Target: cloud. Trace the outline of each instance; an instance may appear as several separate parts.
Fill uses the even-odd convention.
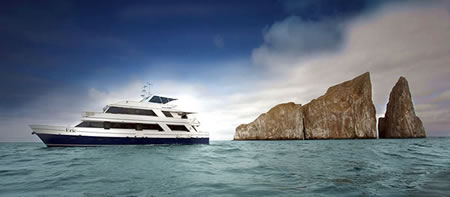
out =
[[[372,8],[377,5],[384,3],[384,0],[378,0],[374,1],[370,0],[347,0],[344,5],[341,0],[304,0],[300,1],[294,0],[285,0],[282,1],[285,11],[292,15],[296,15],[304,19],[317,21],[329,18],[337,18],[341,19],[350,18],[364,12],[368,9]]]
[[[450,90],[448,90],[441,92],[437,97],[433,99],[433,102],[439,103],[440,102],[449,102],[450,100]]]
[[[274,23],[273,25],[264,32],[264,44],[258,48],[254,50],[252,56],[255,64],[269,65],[275,62],[282,62],[285,64],[292,64],[288,60],[301,58],[323,51],[335,50],[341,42],[342,36],[342,32],[339,26],[336,22],[331,20],[319,23],[310,21],[305,21],[300,18],[295,16],[292,16],[282,21]]]
[[[397,5],[387,6],[378,11],[343,24],[346,30],[341,47],[333,51],[318,51],[311,55],[298,57],[298,48],[309,48],[309,43],[297,42],[312,37],[307,34],[298,33],[291,36],[286,33],[275,34],[271,32],[290,32],[286,29],[301,28],[305,25],[300,22],[292,23],[290,18],[275,24],[269,28],[267,36],[274,36],[254,51],[253,60],[258,64],[262,64],[268,67],[268,71],[280,79],[271,82],[265,87],[276,89],[291,87],[290,91],[282,91],[272,96],[279,97],[297,97],[304,101],[319,96],[324,93],[327,87],[351,78],[366,71],[370,71],[372,75],[373,91],[373,98],[379,114],[384,112],[389,93],[398,78],[403,75],[408,79],[415,103],[419,105],[433,102],[428,98],[432,95],[449,89],[450,66],[450,38],[448,34],[450,30],[450,15],[443,3],[437,3],[432,6],[412,5]],[[441,114],[445,118],[450,110],[447,106],[438,106],[439,110],[431,109],[417,112],[431,133],[437,129],[432,126],[436,123],[445,123],[440,117],[428,115],[435,113]],[[450,130],[450,124],[439,128]],[[290,39],[294,43],[295,47],[289,47]],[[446,93],[442,93],[438,98],[446,98]],[[278,46],[286,47],[280,50]]]
[[[338,0],[305,0],[301,1],[285,0],[281,2],[286,12],[292,15],[283,20],[276,22],[264,31],[264,44],[252,52],[252,56],[255,63],[260,65],[271,64],[271,62],[281,62],[284,64],[292,64],[301,60],[317,54],[317,53],[332,52],[339,50],[346,41],[345,36],[348,32],[348,24],[351,24],[355,20],[369,14],[385,5],[391,5],[400,4],[403,6],[411,4],[417,4],[418,1],[412,0],[407,2],[400,0],[393,0],[389,1],[381,0],[349,0],[344,4]]]
[[[445,2],[440,2],[427,6],[416,4],[399,4],[387,5],[377,11],[340,24],[341,31],[326,35],[321,33],[329,27],[329,21],[319,21],[320,24],[307,23],[295,17],[289,17],[270,26],[264,32],[264,43],[254,49],[251,61],[232,61],[224,63],[221,70],[210,69],[206,66],[202,66],[205,70],[195,76],[197,80],[170,77],[168,74],[158,78],[154,70],[138,75],[133,79],[150,78],[157,81],[153,91],[160,94],[179,98],[178,107],[191,111],[199,111],[198,118],[201,123],[201,130],[210,131],[212,139],[232,139],[236,126],[254,120],[258,115],[267,111],[278,103],[291,101],[303,104],[325,93],[328,87],[352,78],[367,71],[371,72],[373,91],[373,98],[379,117],[384,113],[390,91],[400,76],[404,76],[408,79],[417,114],[422,120],[429,135],[450,135],[450,109],[447,103],[450,74],[450,36],[450,14]],[[12,125],[21,124],[17,126],[2,126],[2,134],[4,129],[23,129],[23,122],[60,123],[64,124],[79,120],[81,111],[88,110],[100,111],[104,105],[125,99],[139,100],[140,88],[145,81],[132,80],[104,88],[93,87],[80,94],[63,94],[51,93],[23,108],[21,121],[12,121],[4,116],[0,119],[0,124]],[[159,64],[155,68],[167,66],[171,64]],[[29,130],[17,132],[24,135]],[[217,62],[207,62],[203,64],[217,64]],[[339,39],[334,39],[335,33],[339,35]],[[336,40],[340,43],[334,46]],[[322,37],[328,41],[321,41]]]

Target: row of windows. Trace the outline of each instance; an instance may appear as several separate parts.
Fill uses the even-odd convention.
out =
[[[81,127],[98,128],[111,129],[109,128],[126,129],[135,129],[140,131],[143,130],[154,130],[163,131],[163,130],[160,125],[156,124],[146,124],[126,123],[105,122],[98,122],[84,121],[77,125],[76,127]],[[185,125],[174,125],[168,124],[167,126],[173,131],[189,131]]]
[[[121,114],[127,114],[138,115],[157,116],[155,112],[152,110],[137,109],[129,108],[113,107],[109,107],[106,113]],[[174,116],[168,111],[162,111],[165,116],[170,118]],[[186,114],[184,114],[180,117],[183,119],[187,119],[188,118]]]
[[[76,127],[80,127],[99,128],[103,128],[108,129],[112,128],[125,129],[147,130],[154,130],[163,131],[163,129],[157,124],[142,124],[128,123],[124,123],[98,122],[94,122],[86,121],[77,125]]]
[[[142,115],[153,116],[157,116],[155,112],[152,110],[137,109],[129,108],[113,107],[109,107],[109,108],[106,112],[106,113],[121,114],[125,114]]]

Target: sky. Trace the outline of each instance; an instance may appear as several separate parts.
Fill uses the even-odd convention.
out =
[[[409,83],[417,115],[421,118],[429,136],[450,136],[450,1],[446,0],[348,0],[344,0],[208,1],[41,1],[8,0],[0,2],[0,113],[0,141],[39,141],[31,132],[28,124],[44,124],[70,126],[79,123],[83,111],[101,111],[105,105],[123,100],[139,100],[142,86],[147,82],[153,83],[151,92],[180,99],[175,102],[181,109],[198,112],[197,117],[201,123],[200,129],[209,132],[212,140],[231,140],[238,124],[251,122],[259,115],[279,103],[292,102],[304,104],[324,94],[328,87],[353,78],[367,71],[371,73],[373,98],[378,118],[383,116],[390,91],[400,76],[406,77]]]

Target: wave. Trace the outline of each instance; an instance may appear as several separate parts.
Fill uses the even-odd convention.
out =
[[[175,145],[98,147],[90,148],[83,147],[65,148],[42,148],[42,144],[10,144],[0,148],[0,196],[178,196],[257,196],[261,195],[280,196],[333,196],[337,195],[364,196],[397,196],[434,194],[436,196],[448,194],[450,171],[450,138],[428,138],[421,140],[360,140],[312,141],[265,141],[215,142],[210,145],[189,146]]]

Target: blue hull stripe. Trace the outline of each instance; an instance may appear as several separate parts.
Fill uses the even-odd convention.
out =
[[[37,134],[42,141],[48,146],[92,146],[115,145],[135,145],[158,144],[209,144],[209,138],[146,138],[108,137],[81,136],[60,135],[46,134]]]

